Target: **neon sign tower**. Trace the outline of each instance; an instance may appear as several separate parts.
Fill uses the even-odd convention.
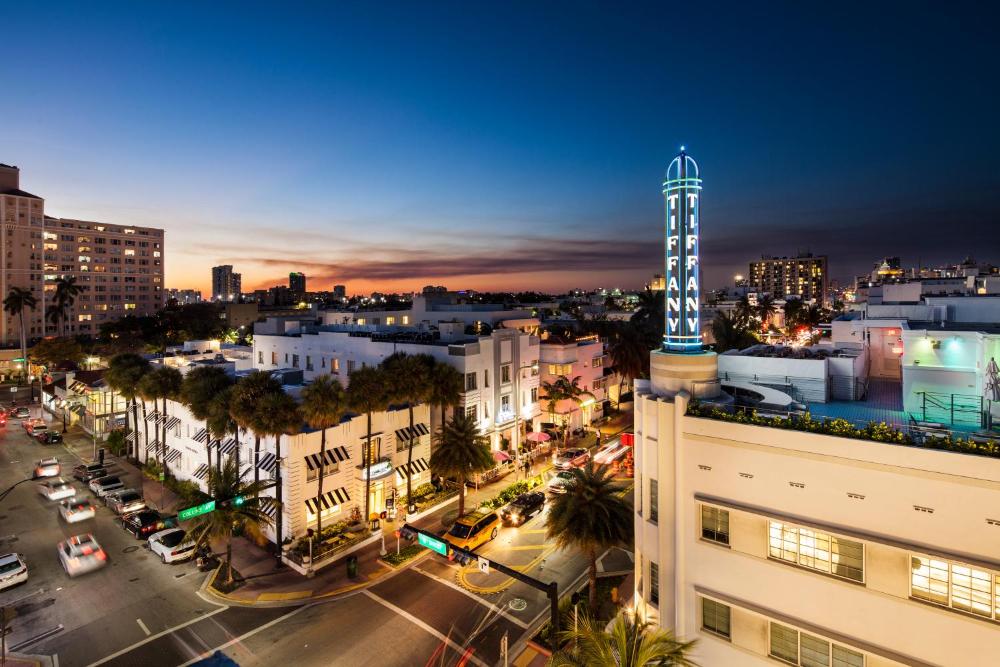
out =
[[[702,351],[699,315],[699,279],[700,193],[702,186],[698,165],[693,158],[686,154],[683,146],[680,153],[669,165],[663,185],[665,204],[665,328],[663,351],[674,353],[696,353]]]

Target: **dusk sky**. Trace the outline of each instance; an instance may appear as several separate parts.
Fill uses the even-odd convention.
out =
[[[703,177],[703,264],[709,286],[720,286],[761,254],[828,253],[833,277],[848,278],[884,255],[901,255],[906,264],[960,261],[967,255],[1000,263],[1000,55],[995,33],[997,18],[970,6],[867,3],[712,4],[663,2],[627,8],[621,3],[314,3],[121,3],[18,3],[4,9],[0,162],[21,166],[23,189],[43,197],[50,215],[166,228],[167,287],[210,289],[210,266],[229,262],[242,272],[244,291],[286,282],[289,270],[306,272],[312,291],[346,282],[349,293],[419,289],[423,285],[504,290],[610,286],[637,287],[661,270],[662,175],[682,143],[700,163]]]

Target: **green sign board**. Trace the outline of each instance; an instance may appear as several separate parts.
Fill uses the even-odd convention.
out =
[[[418,542],[419,544],[436,552],[443,556],[448,556],[448,546],[446,542],[424,534],[422,533],[418,533]]]
[[[212,500],[205,503],[179,511],[177,516],[179,521],[184,521],[195,517],[201,515],[209,513],[215,510],[216,506],[216,500]]]

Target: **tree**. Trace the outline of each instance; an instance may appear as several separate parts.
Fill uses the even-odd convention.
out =
[[[31,348],[31,356],[45,365],[53,367],[65,362],[77,363],[84,357],[82,346],[73,338],[66,337],[60,338],[43,338]]]
[[[55,282],[55,289],[51,307],[45,316],[57,326],[57,335],[62,336],[64,323],[78,295],[84,291],[83,287],[77,284],[77,278],[73,276],[61,276]]]
[[[786,298],[785,303],[782,309],[784,316],[785,324],[787,328],[792,329],[798,321],[800,313],[804,310],[804,305],[801,299],[793,298]]]
[[[195,419],[206,421],[212,413],[214,399],[222,392],[231,386],[233,382],[225,370],[217,366],[198,366],[187,373],[182,382],[180,394],[180,398]],[[211,467],[210,447],[212,440],[209,436],[205,443],[208,466]],[[206,431],[210,430],[206,422]]]
[[[688,656],[697,641],[682,642],[676,639],[670,631],[657,629],[648,623],[638,620],[630,613],[620,613],[614,620],[609,630],[605,630],[603,625],[587,615],[581,619],[579,629],[567,631],[562,635],[572,644],[569,648],[556,652],[552,657],[550,664],[555,667],[589,667],[597,665],[604,667],[693,667],[697,665]]]
[[[745,326],[735,315],[731,315],[724,312],[718,312],[711,324],[713,336],[715,343],[715,351],[721,353],[731,349],[743,349],[758,342],[757,336]]]
[[[644,292],[640,293],[637,306],[630,320],[644,336],[651,349],[659,345],[663,339],[665,331],[665,315],[664,292],[660,290],[651,290],[647,288]]]
[[[581,376],[576,376],[571,379],[564,376],[560,376],[552,381],[543,381],[540,385],[547,399],[547,406],[554,422],[555,418],[555,410],[559,401],[571,399],[575,399],[584,392],[579,386]],[[569,418],[567,418],[563,432],[564,440],[563,445],[566,446],[568,437],[569,428]]]
[[[370,476],[373,454],[371,445],[372,429],[372,413],[387,409],[389,400],[388,387],[384,370],[376,367],[364,367],[355,371],[349,375],[349,383],[346,394],[348,406],[355,412],[366,414],[367,433],[363,455],[363,465],[365,469],[365,512],[364,519],[366,523],[370,521],[371,510],[370,503]]]
[[[547,536],[562,548],[576,548],[583,552],[588,561],[589,589],[589,609],[597,610],[597,558],[600,552],[615,546],[631,545],[633,530],[633,519],[632,508],[619,494],[623,487],[613,480],[611,470],[606,466],[597,466],[590,460],[585,467],[569,469],[574,479],[566,486],[566,493],[556,496],[550,503],[546,523]]]
[[[426,354],[416,355],[408,355],[404,353],[393,353],[381,363],[389,383],[390,399],[406,402],[408,410],[410,436],[407,441],[407,464],[406,469],[407,499],[412,498],[412,477],[411,472],[413,443],[416,438],[412,436],[414,428],[414,406],[421,402],[427,401],[431,392],[431,376],[435,363],[434,357]]]
[[[465,515],[465,487],[469,477],[477,472],[481,472],[492,468],[495,464],[488,439],[480,430],[476,420],[462,412],[455,412],[449,421],[444,423],[435,437],[436,446],[432,453],[430,463],[432,469],[440,476],[457,478],[460,485],[458,517]]]
[[[302,418],[295,400],[282,390],[264,395],[261,399],[258,406],[259,416],[257,420],[255,430],[265,435],[269,435],[275,437],[275,498],[283,499],[283,491],[281,471],[281,439],[282,435],[298,433],[302,425]],[[281,566],[281,549],[284,537],[283,532],[283,513],[278,511],[276,524],[277,564]]]
[[[328,375],[320,375],[304,388],[301,395],[302,401],[300,408],[303,418],[310,427],[321,431],[320,469],[318,473],[318,498],[323,496],[324,479],[326,472],[326,443],[327,429],[338,425],[343,418],[346,408],[346,395],[339,382]],[[317,533],[322,534],[322,512],[317,514]]]
[[[264,485],[259,482],[250,483],[242,481],[234,461],[230,458],[220,470],[208,470],[208,485],[209,495],[217,500],[215,511],[197,517],[189,530],[192,539],[198,544],[205,544],[212,540],[224,540],[226,544],[225,568],[227,585],[233,583],[231,542],[234,533],[238,528],[241,533],[260,539],[263,533],[264,527],[271,525],[272,519],[265,510],[264,502],[274,502],[261,496]],[[242,500],[238,503],[231,502],[238,497]]]
[[[139,385],[143,376],[150,371],[150,365],[142,356],[132,353],[122,353],[110,358],[108,369],[105,375],[105,379],[109,386],[126,401],[126,411],[131,406],[134,427],[131,442],[135,448],[134,452],[130,444],[129,451],[138,461],[138,414],[136,398],[139,393]],[[128,428],[128,422],[126,418],[126,431]]]
[[[748,296],[744,295],[737,301],[734,313],[737,320],[742,326],[747,327],[749,326],[751,321],[755,316],[754,308],[750,303]]]
[[[259,411],[259,405],[264,396],[281,392],[282,388],[281,383],[267,371],[255,370],[242,378],[236,383],[230,403],[230,412],[237,425],[245,430],[253,430],[255,439],[254,446],[254,481],[259,483],[260,431],[256,428]]]
[[[441,409],[441,423],[444,424],[446,420],[446,408],[458,406],[465,391],[465,378],[458,370],[448,364],[437,363],[432,366],[430,377],[430,389],[427,400],[432,405]]]
[[[230,406],[234,389],[231,384],[219,391],[209,402],[207,416],[205,420],[209,443],[213,438],[216,443],[216,470],[222,469],[222,453],[221,440],[231,433],[238,437],[238,426],[231,415]],[[240,464],[237,445],[235,461],[238,471]],[[211,468],[210,450],[208,455],[209,463]]]
[[[28,375],[29,363],[28,365],[26,330],[24,320],[24,312],[26,308],[33,311],[37,304],[37,300],[30,290],[20,287],[12,287],[3,301],[3,310],[12,316],[17,316],[19,320],[19,325],[21,356],[25,371],[25,375]]]
[[[762,326],[766,326],[775,313],[777,309],[774,298],[768,294],[764,294],[757,297],[756,316],[761,320]]]
[[[157,455],[158,461],[165,459],[167,434],[166,423],[168,413],[167,408],[167,401],[176,399],[180,396],[183,380],[180,371],[170,366],[161,365],[156,367],[144,376],[140,384],[140,393],[148,400],[153,402],[155,412],[157,399],[162,400],[162,410],[155,426],[155,436],[160,442],[160,449]],[[162,431],[162,437],[158,434]]]
[[[630,386],[636,378],[641,376],[645,368],[649,363],[649,356],[651,349],[647,348],[647,342],[632,323],[627,323],[623,326],[619,327],[608,343],[608,353],[614,369],[620,376],[618,400],[620,404],[623,384],[627,381]]]

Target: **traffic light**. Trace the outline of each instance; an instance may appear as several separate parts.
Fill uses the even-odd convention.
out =
[[[407,525],[403,525],[403,526],[396,530],[395,534],[397,538],[401,538],[410,541],[414,540],[417,536],[417,532],[413,529]]]
[[[457,551],[451,548],[449,551],[448,557],[450,561],[456,562],[463,566],[465,566],[476,560],[476,557],[461,551]]]
[[[232,505],[235,507],[241,507],[246,501],[246,496],[237,496],[232,499]]]

